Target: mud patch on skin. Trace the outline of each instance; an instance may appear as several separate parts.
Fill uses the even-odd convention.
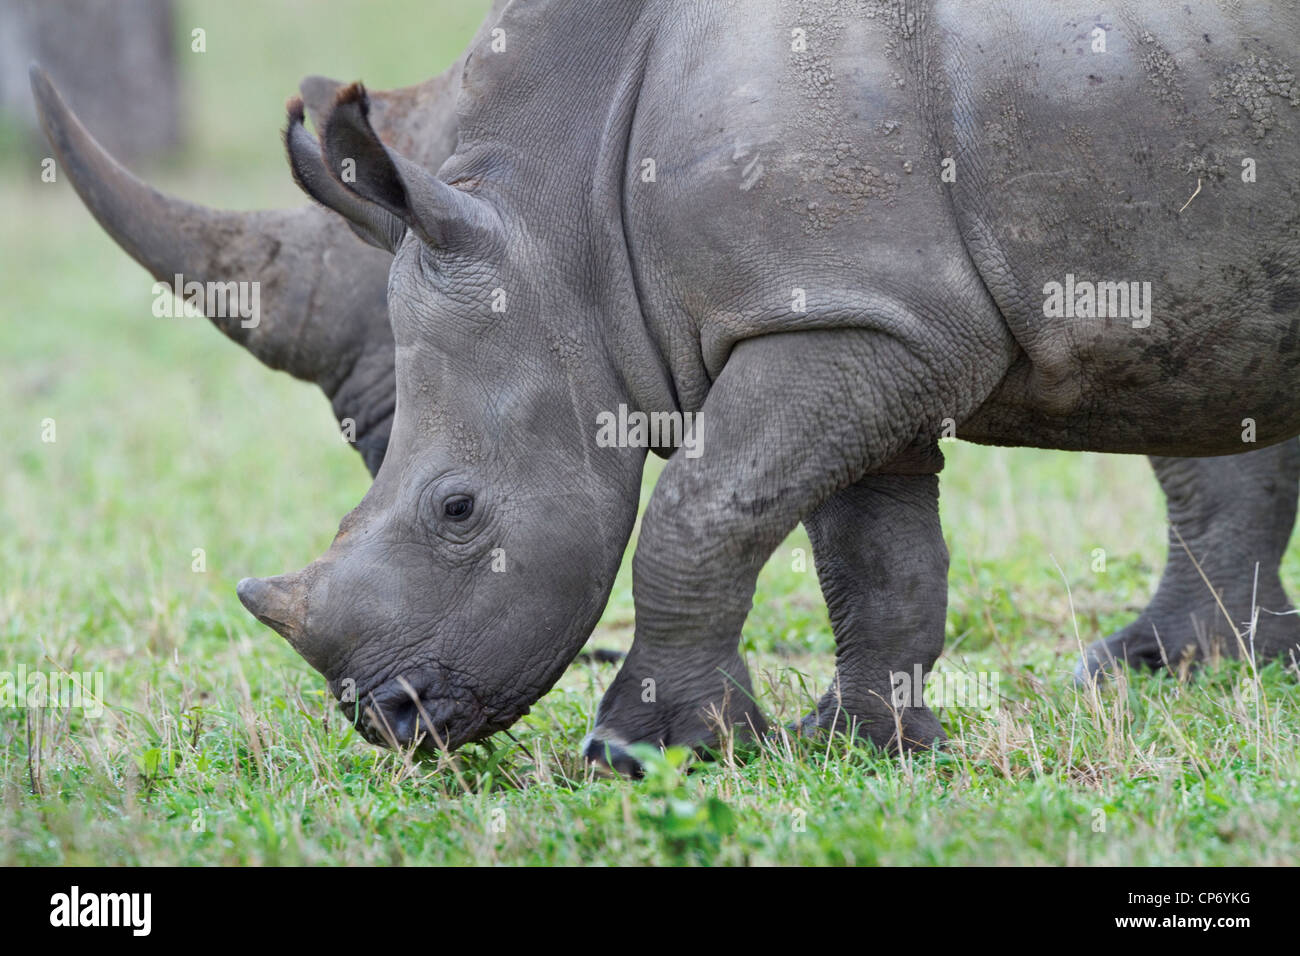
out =
[[[892,33],[884,49],[889,58],[895,57],[898,44],[915,34],[915,13],[909,13],[901,3],[884,0],[826,0],[815,4],[802,1],[792,5],[788,29],[806,31],[807,49],[791,52],[783,84],[795,89],[805,108],[791,120],[793,141],[803,145],[808,159],[799,174],[800,192],[777,201],[803,218],[805,236],[825,233],[846,217],[862,221],[871,203],[893,204],[902,179],[866,158],[854,143],[842,141],[839,131],[848,109],[839,90],[832,59],[825,51],[836,49],[847,21],[880,21]],[[891,78],[899,88],[907,82],[901,73],[892,73]],[[894,120],[894,128],[884,132],[887,136],[901,125]]]
[[[997,162],[990,162],[988,175],[990,182],[1001,183],[1018,168],[1022,145],[1027,141],[1023,129],[1026,116],[1016,102],[1017,89],[1010,82],[994,88],[986,88],[982,94],[986,102],[994,105],[1001,104],[996,118],[984,121],[983,126],[984,139]]]
[[[583,367],[584,349],[582,341],[575,335],[569,332],[552,329],[548,327],[545,331],[548,349],[563,369],[572,371]]]
[[[1180,87],[1180,71],[1177,62],[1171,53],[1149,32],[1144,30],[1139,37],[1139,60],[1144,72],[1153,88],[1156,100],[1165,105],[1180,111],[1185,109],[1184,97]]]
[[[1183,168],[1187,173],[1196,175],[1204,181],[1222,181],[1227,177],[1228,171],[1227,163],[1215,153],[1198,153],[1192,155]]]
[[[801,176],[801,182],[810,189],[808,194],[780,199],[780,204],[802,212],[805,220],[805,234],[812,235],[824,233],[845,217],[867,219],[865,212],[870,201],[877,201],[892,205],[900,182],[899,177],[868,163],[851,143],[839,143],[830,158]],[[814,190],[820,190],[820,198],[809,198]]]
[[[416,427],[423,441],[432,445],[442,445],[454,461],[471,466],[479,464],[483,461],[483,451],[480,432],[469,423],[448,418],[445,411],[440,410],[438,391],[431,383],[422,383],[416,389],[417,402],[421,409],[416,418]]]
[[[470,466],[480,464],[482,460],[480,445],[476,431],[464,422],[454,422],[449,430],[448,436],[449,450],[454,460]]]
[[[1211,88],[1211,99],[1224,104],[1228,117],[1234,119],[1246,118],[1250,134],[1256,142],[1263,140],[1279,123],[1278,99],[1293,108],[1300,107],[1300,88],[1293,72],[1286,64],[1257,55],[1251,54],[1230,69],[1224,79]]]

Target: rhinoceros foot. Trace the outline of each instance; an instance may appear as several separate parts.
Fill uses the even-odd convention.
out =
[[[1112,679],[1122,665],[1134,669],[1167,670],[1177,675],[1215,657],[1236,658],[1253,655],[1256,660],[1300,657],[1300,620],[1278,588],[1278,594],[1254,597],[1259,608],[1252,635],[1250,618],[1251,594],[1223,595],[1223,608],[1239,608],[1241,620],[1233,619],[1232,626],[1213,596],[1175,611],[1164,609],[1162,614],[1152,605],[1134,622],[1086,648],[1083,659],[1074,668],[1074,678],[1080,683]]]
[[[1134,622],[1088,647],[1074,672],[1080,682],[1112,676],[1121,665],[1180,672],[1213,656],[1236,657],[1252,654],[1260,662],[1277,656],[1289,661],[1300,655],[1300,623],[1280,579],[1280,564],[1293,530],[1300,475],[1300,444],[1292,440],[1244,454],[1202,459],[1155,457],[1150,460],[1167,498],[1170,527],[1168,558],[1156,592],[1148,606]]]
[[[824,739],[832,733],[848,735],[860,740],[866,740],[891,754],[901,751],[918,752],[941,746],[947,741],[947,736],[938,718],[928,706],[908,707],[896,714],[884,707],[867,708],[865,712],[856,712],[845,708],[842,704],[824,698],[819,704],[817,712],[808,714],[786,728],[792,736],[808,739]]]
[[[753,741],[765,733],[767,724],[755,701],[747,671],[735,651],[725,662],[693,668],[686,662],[635,646],[601,701],[594,730],[583,740],[582,756],[599,769],[638,778],[644,774],[642,764],[633,751],[636,744],[648,744],[658,748],[685,747],[706,758],[726,748],[723,744]]]

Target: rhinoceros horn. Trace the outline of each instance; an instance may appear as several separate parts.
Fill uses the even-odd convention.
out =
[[[386,284],[390,255],[359,242],[340,219],[320,207],[243,212],[217,210],[164,195],[136,178],[103,150],[67,106],[42,69],[32,66],[31,81],[41,121],[59,165],[95,218],[120,246],[156,278],[170,286],[178,273],[188,282],[259,282],[260,315],[256,325],[246,328],[240,315],[210,317],[213,324],[267,365],[320,385],[339,409],[339,394],[364,389],[373,393],[382,383],[347,384],[360,365],[369,377],[384,376],[383,363],[391,367],[393,343],[386,315]],[[368,447],[363,439],[392,408],[366,409],[368,422],[357,421],[358,447],[369,465],[383,450]]]
[[[306,601],[310,589],[308,580],[313,572],[310,567],[300,572],[262,579],[248,578],[241,580],[236,588],[238,596],[247,609],[260,621],[280,634],[301,654],[311,660],[316,660],[303,638],[303,626],[306,616]]]
[[[314,381],[319,372],[317,356],[303,354],[305,345],[293,335],[306,317],[314,289],[330,278],[322,260],[336,247],[337,220],[312,208],[243,212],[217,210],[169,197],[143,183],[108,155],[69,109],[43,70],[33,65],[30,78],[44,129],[53,147],[60,166],[98,222],[135,259],[159,280],[170,283],[176,273],[201,282],[236,279],[261,281],[261,304],[267,320],[245,329],[239,316],[212,317],[213,324],[271,366]],[[365,256],[366,252],[349,239],[341,254]],[[321,305],[334,301],[334,290],[322,290]],[[383,256],[376,256],[376,266],[382,270]]]

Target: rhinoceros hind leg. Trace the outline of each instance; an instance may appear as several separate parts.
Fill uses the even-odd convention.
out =
[[[883,748],[912,750],[925,749],[946,738],[942,726],[922,695],[907,694],[918,671],[927,675],[943,648],[946,615],[948,554],[938,516],[938,480],[935,474],[871,475],[832,496],[804,521],[812,541],[817,570],[836,638],[836,676],[817,708],[798,725],[800,735],[851,731]],[[938,470],[943,460],[934,452]]]
[[[1110,673],[1117,665],[1174,670],[1215,653],[1230,657],[1241,656],[1233,625],[1248,645],[1252,602],[1259,607],[1253,650],[1258,661],[1295,652],[1300,645],[1300,618],[1283,612],[1293,610],[1279,577],[1279,566],[1294,525],[1300,476],[1300,444],[1296,439],[1240,455],[1211,458],[1150,458],[1167,499],[1170,527],[1168,560],[1155,596],[1136,621],[1088,648],[1074,673],[1081,682]],[[1217,601],[1206,581],[1220,594]]]

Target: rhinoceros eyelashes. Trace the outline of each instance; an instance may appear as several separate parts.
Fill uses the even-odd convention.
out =
[[[345,217],[363,237],[394,252],[408,227],[432,249],[453,249],[474,235],[488,219],[483,201],[445,183],[418,164],[382,144],[369,121],[369,101],[364,87],[358,82],[340,90],[320,132],[319,145],[303,127],[303,103],[297,98],[290,101],[286,142],[295,179],[308,194]]]

